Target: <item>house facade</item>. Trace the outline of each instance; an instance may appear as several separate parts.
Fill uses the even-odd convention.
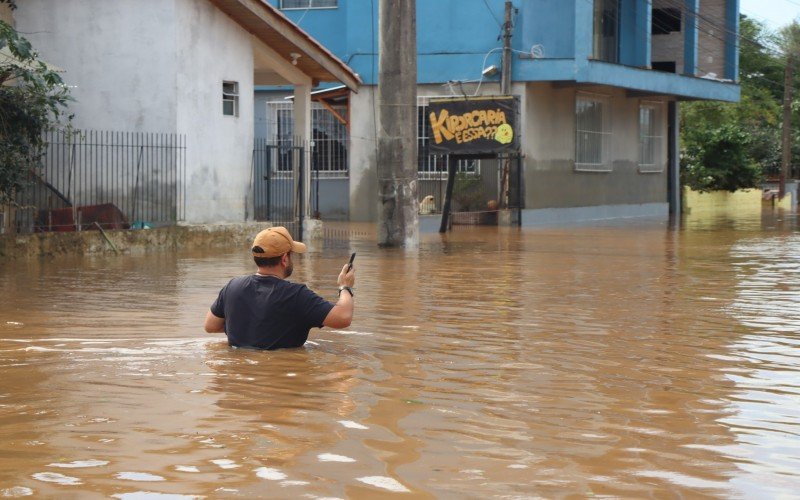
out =
[[[680,101],[688,100],[738,101],[738,0],[513,0],[512,21],[511,93],[520,99],[521,152],[524,156],[522,177],[523,225],[592,219],[646,216],[667,217],[680,211],[677,130]],[[358,94],[351,94],[346,104],[348,138],[347,207],[349,220],[370,221],[377,218],[376,133],[380,126],[375,106],[378,65],[378,2],[355,0],[269,0],[355,70],[364,82]],[[438,0],[434,2],[417,1],[418,102],[421,113],[430,97],[499,94],[504,6],[503,0]],[[292,92],[287,88],[256,86],[256,122],[270,123],[269,106]],[[425,128],[419,127],[420,181],[429,173],[431,162],[425,158]]]
[[[310,91],[321,82],[336,82],[356,91],[359,78],[335,56],[266,2],[259,0],[25,0],[13,13],[17,29],[26,36],[43,58],[64,69],[63,78],[74,98],[69,111],[74,114],[73,126],[80,129],[176,134],[185,137],[185,220],[192,223],[237,222],[253,217],[253,181],[252,162],[254,147],[254,85],[280,85],[290,87],[297,98],[293,112],[294,136],[307,141],[310,134]],[[98,169],[110,171],[101,158],[95,160]]]

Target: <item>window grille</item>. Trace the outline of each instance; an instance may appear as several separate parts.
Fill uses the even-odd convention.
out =
[[[663,105],[660,103],[641,103],[639,110],[639,171],[643,173],[659,173],[664,171],[664,162],[662,162],[664,137],[662,119],[662,111]]]
[[[338,0],[281,0],[281,9],[295,9],[336,8],[338,5]]]
[[[312,126],[311,167],[313,173],[322,177],[346,177],[348,173],[348,133],[345,125],[319,103],[312,102],[311,117]],[[274,140],[279,152],[276,168],[278,172],[288,172],[292,170],[292,153],[291,146],[295,145],[293,136],[294,132],[293,103],[282,100],[267,102],[267,129],[268,137]],[[346,106],[333,106],[336,111],[342,115],[346,114]]]
[[[234,116],[239,116],[239,99],[238,82],[223,81],[222,88],[223,115]]]
[[[575,167],[576,171],[584,171],[607,172],[612,170],[608,156],[610,148],[611,131],[610,122],[609,97],[590,94],[577,94],[576,99],[576,128]]]

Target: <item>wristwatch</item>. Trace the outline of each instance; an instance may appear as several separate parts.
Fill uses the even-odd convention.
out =
[[[339,290],[338,294],[341,295],[342,290],[346,290],[350,293],[351,297],[354,297],[354,293],[352,288],[348,286],[339,286],[338,290]]]

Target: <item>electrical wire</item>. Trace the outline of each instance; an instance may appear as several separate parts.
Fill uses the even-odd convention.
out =
[[[786,55],[781,52],[766,46],[759,42],[751,39],[734,30],[728,28],[723,18],[716,18],[710,14],[687,8],[680,0],[661,0],[677,11],[678,10],[684,14],[688,13],[695,17],[699,20],[704,21],[713,28],[733,36],[742,41],[745,41],[759,47],[774,53],[776,55],[782,56]],[[697,24],[699,31],[727,43],[727,40],[718,36],[714,33],[702,27],[699,21]],[[666,14],[680,21],[680,18],[670,13]]]
[[[784,54],[773,50],[759,42],[743,36],[737,35],[740,39],[749,43],[760,49],[764,50],[778,57],[783,57]],[[771,85],[776,89],[783,89],[783,83],[772,80],[763,76],[756,76],[762,81]],[[698,24],[698,31],[727,44],[728,40],[715,35],[714,33],[703,28]],[[661,0],[663,1],[685,14],[681,5],[676,3],[671,3],[671,0]],[[703,53],[712,57],[717,55],[709,50],[701,48],[698,43],[698,53]],[[672,17],[683,22],[683,19],[678,17],[670,13],[666,13]],[[691,13],[696,14],[694,10],[688,9]],[[735,32],[725,29],[729,33],[734,34]],[[706,16],[706,23],[711,23]],[[722,29],[719,25],[715,25],[718,29]],[[657,26],[664,27],[664,25],[660,25],[656,22]],[[752,78],[755,75],[747,75]]]
[[[503,25],[498,18],[497,18],[489,5],[487,0],[483,0],[483,2],[489,12],[494,19],[499,28],[503,29]]]
[[[763,81],[768,83],[776,89],[783,89],[783,83],[780,83],[762,76],[755,76]],[[705,33],[714,38],[727,43],[727,40],[707,31],[703,29],[702,31],[698,25],[698,31]],[[714,56],[718,55],[707,49],[704,49],[698,45],[698,53]],[[634,29],[640,33],[646,35],[650,34],[650,31],[645,30],[634,24]],[[763,45],[744,37],[746,41],[750,42],[761,48],[766,48]],[[615,24],[619,24],[618,16],[611,14]],[[671,6],[676,6],[676,4],[671,2],[671,0],[661,0],[663,1]],[[594,4],[593,0],[585,0],[588,4],[593,6]],[[684,6],[678,6],[678,10],[685,12]],[[696,14],[696,11],[689,9],[691,12]],[[726,30],[731,33],[736,33],[729,30]],[[652,6],[652,2],[648,2],[651,6]],[[775,54],[779,56],[783,54]],[[739,38],[743,38],[740,35]]]

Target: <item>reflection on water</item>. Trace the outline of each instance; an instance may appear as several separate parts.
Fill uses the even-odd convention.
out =
[[[221,286],[232,276],[252,271],[247,255],[220,251],[6,263],[0,265],[0,496],[62,496],[144,498],[151,492],[179,497],[377,497],[393,492],[433,497],[608,495],[617,496],[774,496],[794,494],[800,481],[800,239],[794,213],[760,219],[693,221],[677,231],[656,223],[556,230],[460,229],[444,237],[426,236],[418,253],[378,249],[368,238],[318,246],[297,265],[294,278],[333,299],[336,275],[350,250],[358,250],[357,317],[348,331],[314,331],[303,349],[268,352],[229,349],[220,336],[202,333],[202,317]]]

